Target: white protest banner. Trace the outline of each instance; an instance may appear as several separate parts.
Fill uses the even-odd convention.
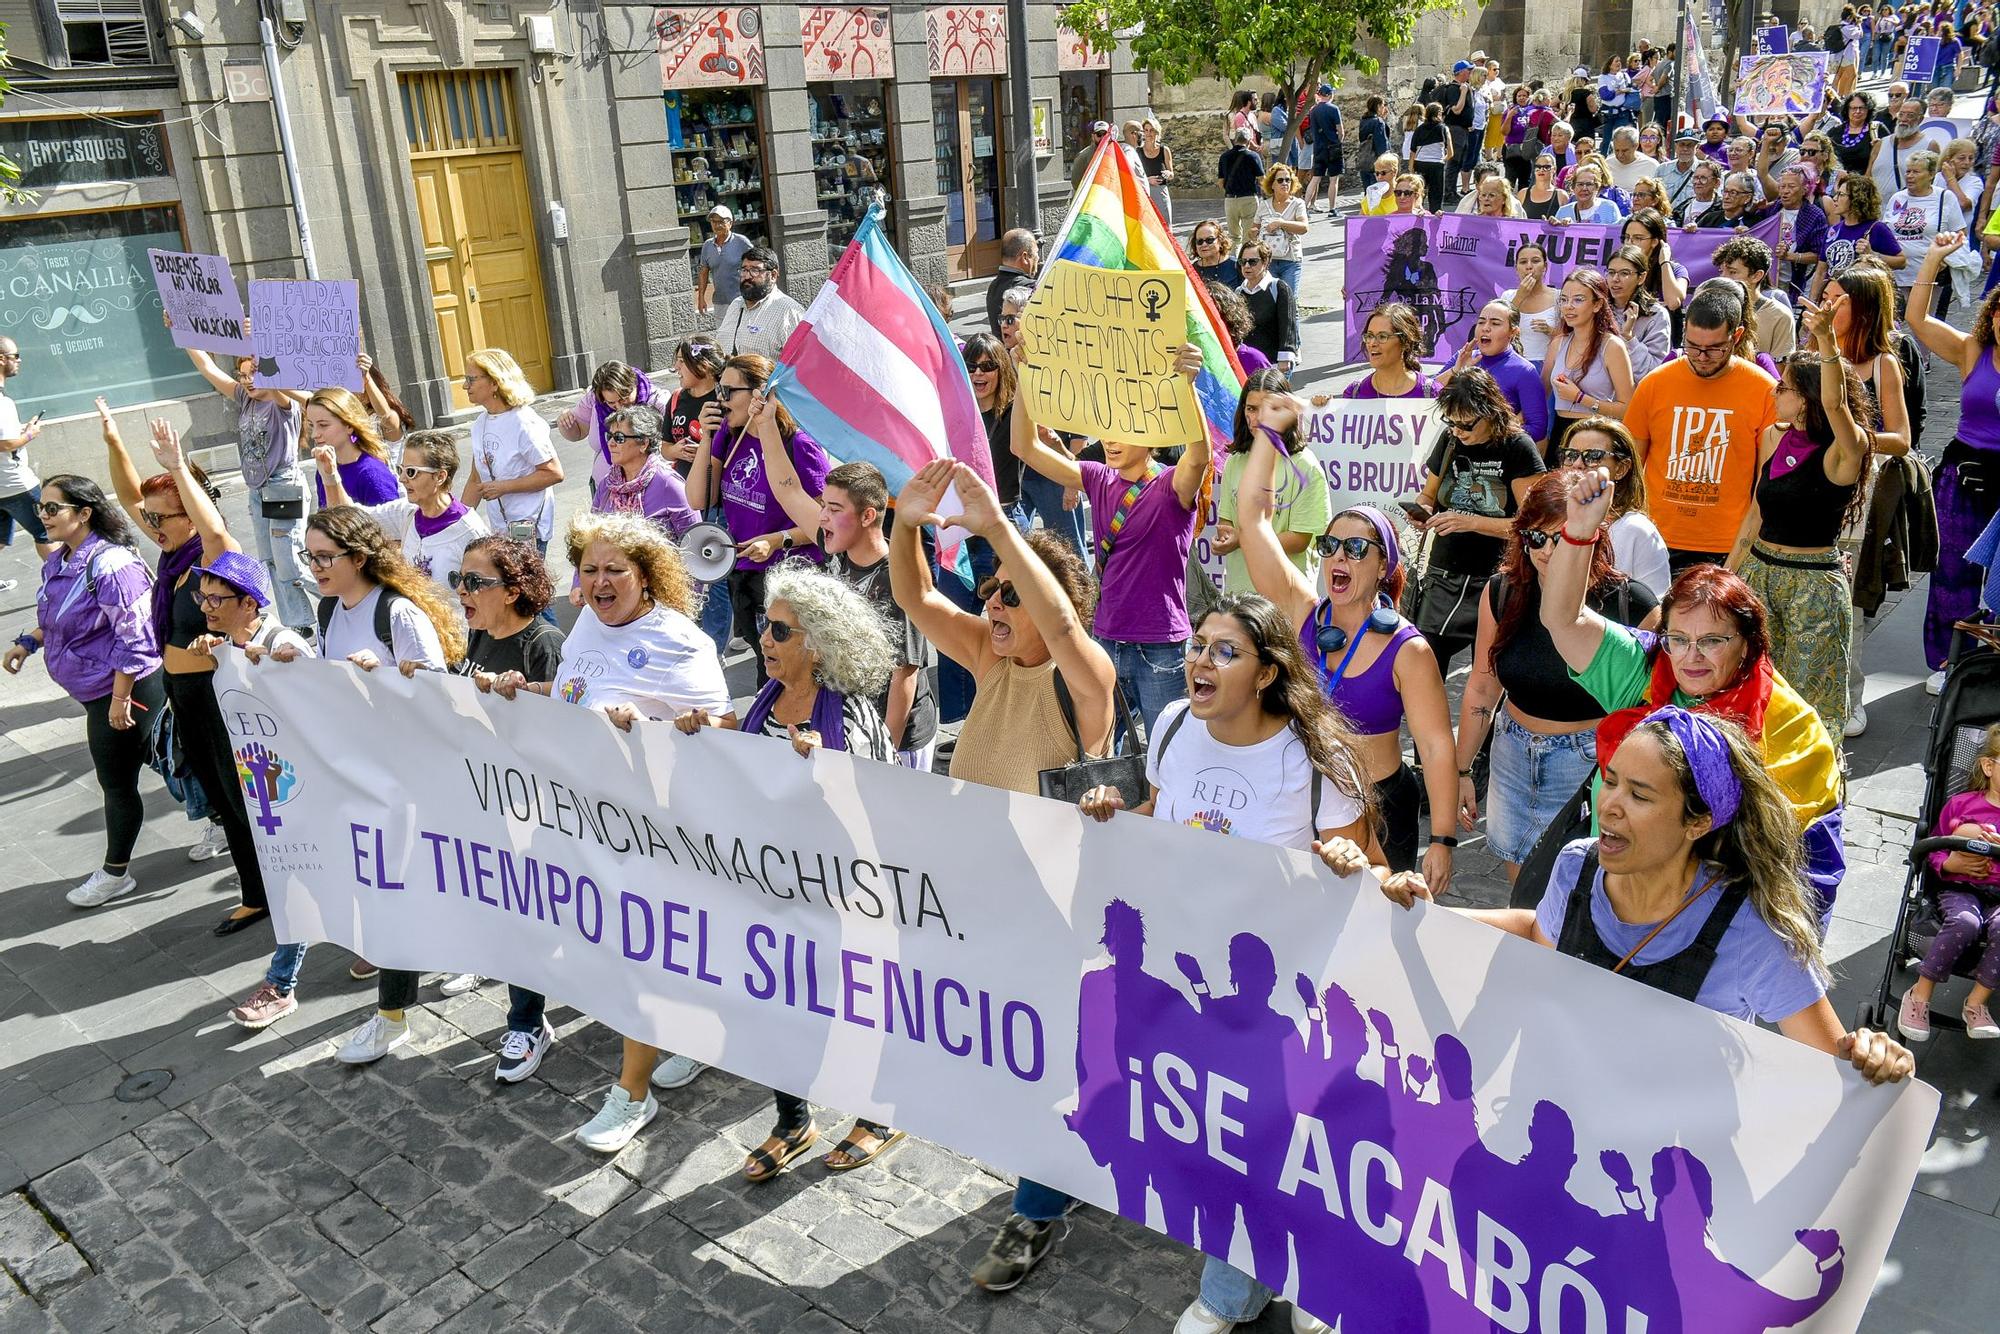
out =
[[[1020,371],[1020,398],[1037,426],[1149,447],[1186,445],[1207,430],[1193,384],[1174,370],[1174,350],[1187,339],[1186,281],[1181,272],[1102,268],[1056,259],[1034,291],[1023,316],[1024,362]]]
[[[253,355],[253,346],[244,331],[244,311],[227,258],[220,256],[147,249],[159,297],[171,321],[171,333],[176,347],[237,356]]]
[[[289,280],[252,280],[249,285],[254,353],[257,357],[256,387],[311,391],[336,385],[360,393],[363,381],[357,362],[360,351],[360,321],[357,283],[352,280],[295,281]]]
[[[459,678],[313,662],[251,666],[226,652],[213,682],[243,775],[280,941],[336,941],[387,967],[478,972],[555,995],[619,1031],[852,1114],[878,1118],[1221,1253],[1348,1330],[1852,1330],[1860,1318],[1939,1105],[1926,1085],[1870,1088],[1834,1058],[1437,908],[1396,909],[1375,889],[1335,880],[1309,855],[1128,814],[1100,826],[1057,803],[735,732],[641,724],[628,736],[588,709],[534,696],[503,702]],[[1216,826],[1243,793],[1218,784]]]
[[[1434,410],[1434,399],[1335,399],[1303,416],[1298,426],[1309,451],[1327,478],[1331,514],[1353,505],[1374,505],[1400,524],[1403,517],[1401,502],[1418,499],[1424,484],[1424,463],[1444,429]],[[1225,561],[1211,544],[1219,517],[1219,500],[1212,498],[1193,554],[1218,591],[1224,587]],[[1276,482],[1282,503],[1290,485],[1282,462]]]

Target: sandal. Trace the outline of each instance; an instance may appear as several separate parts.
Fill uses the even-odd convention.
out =
[[[793,1136],[772,1135],[761,1145],[749,1153],[742,1170],[744,1179],[754,1184],[759,1184],[774,1178],[790,1163],[813,1146],[819,1138],[818,1128],[810,1123]]]
[[[857,1169],[875,1160],[905,1138],[905,1132],[893,1128],[881,1136],[857,1123],[836,1147],[822,1160],[828,1172],[843,1172]],[[856,1152],[864,1139],[876,1139],[875,1147],[865,1153]]]

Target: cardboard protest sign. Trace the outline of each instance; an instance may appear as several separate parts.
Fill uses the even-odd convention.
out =
[[[1739,62],[1734,108],[1737,115],[1753,118],[1776,116],[1804,116],[1820,111],[1826,100],[1829,54],[1821,52],[1743,56]]]
[[[257,280],[249,283],[253,352],[257,358],[256,387],[312,391],[338,385],[360,393],[364,383],[356,361],[360,353],[358,286],[354,280],[307,281]]]
[[[1057,259],[1023,314],[1027,362],[1021,372],[1021,395],[1035,424],[1096,438],[1154,447],[1185,445],[1198,439],[1207,428],[1192,384],[1174,369],[1175,349],[1186,340],[1187,314],[1183,275],[1169,271],[1104,269]]]
[[[169,316],[175,346],[237,356],[252,355],[252,344],[245,331],[244,311],[227,258],[221,256],[186,253],[149,248],[147,252],[160,300]]]

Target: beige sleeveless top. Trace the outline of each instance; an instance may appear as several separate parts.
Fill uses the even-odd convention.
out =
[[[1001,658],[978,681],[974,701],[960,731],[949,772],[955,778],[1032,795],[1038,792],[1038,772],[1075,761],[1077,749],[1063,718],[1055,687],[1055,660],[1032,667],[1019,667],[1011,659]],[[1099,758],[1109,749],[1109,734],[1086,753]]]

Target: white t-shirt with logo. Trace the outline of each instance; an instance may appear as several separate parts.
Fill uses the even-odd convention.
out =
[[[38,479],[28,461],[26,446],[19,450],[0,451],[0,497],[9,497],[25,493],[38,484]],[[16,402],[4,393],[0,393],[0,438],[12,439],[20,436],[24,429]]]
[[[622,703],[655,720],[670,720],[689,710],[704,710],[718,717],[733,710],[715,643],[688,617],[664,606],[617,627],[606,627],[591,607],[585,606],[566,639],[551,694],[554,698],[600,710]]]
[[[417,521],[420,512],[415,502],[403,498],[379,505],[363,507],[388,535],[400,543],[405,557],[418,569],[440,587],[450,589],[450,575],[460,570],[465,547],[492,532],[479,510],[467,509],[456,520],[428,536],[419,532]]]
[[[1361,817],[1362,806],[1330,776],[1322,778],[1317,811],[1310,811],[1313,769],[1304,745],[1290,725],[1265,741],[1249,747],[1230,746],[1213,740],[1204,721],[1189,714],[1176,729],[1175,721],[1188,711],[1187,701],[1177,701],[1163,709],[1154,731],[1159,738],[1171,738],[1164,747],[1154,745],[1147,759],[1147,781],[1158,790],[1154,817],[1269,844],[1306,850],[1321,830],[1347,827]]]
[[[508,481],[524,477],[555,458],[548,422],[527,405],[498,413],[483,413],[471,426],[471,450],[481,478],[488,480]],[[534,492],[509,494],[486,500],[480,510],[493,531],[504,533],[510,521],[534,521],[538,538],[545,543],[552,539],[555,508],[553,487]]]

